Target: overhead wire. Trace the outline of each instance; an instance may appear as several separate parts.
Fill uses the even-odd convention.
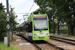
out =
[[[29,13],[34,5],[34,1],[31,7],[28,12],[28,13],[14,13],[17,14],[28,14]]]
[[[34,4],[34,1],[31,7],[28,12],[29,13],[15,13],[18,14],[24,14],[28,15],[32,8],[33,8]],[[24,17],[23,16],[23,18],[24,18]],[[27,18],[27,17],[26,16],[26,18]],[[21,20],[21,19],[20,18],[20,20]]]
[[[26,13],[14,13],[17,14],[28,14]]]
[[[34,5],[34,1],[31,7],[28,12],[29,13],[33,7]],[[26,13],[26,15],[27,15],[27,14]],[[27,18],[27,17],[26,16],[26,18]]]
[[[31,7],[28,12],[29,13],[34,5],[34,1]]]

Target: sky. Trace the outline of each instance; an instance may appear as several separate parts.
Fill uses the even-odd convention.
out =
[[[9,5],[11,5],[12,9],[13,7],[16,14],[17,15],[19,16],[16,18],[16,21],[21,24],[24,20],[25,21],[24,18],[26,18],[27,16],[24,16],[25,17],[23,18],[23,15],[25,15],[28,13],[30,14],[32,12],[38,9],[40,7],[32,0],[7,0],[9,1]],[[6,0],[0,0],[0,4],[2,1],[2,3],[5,7],[6,9]],[[30,9],[32,7],[31,11]],[[21,14],[22,12],[23,14]],[[32,6],[33,4],[33,7]],[[10,8],[9,7],[9,9],[10,9]],[[29,11],[29,10],[30,10],[30,11]]]

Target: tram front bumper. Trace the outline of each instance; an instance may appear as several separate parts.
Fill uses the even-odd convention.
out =
[[[33,37],[33,40],[46,40],[50,38],[49,36],[39,35],[41,36]]]

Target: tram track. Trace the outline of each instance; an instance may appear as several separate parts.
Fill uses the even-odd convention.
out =
[[[64,49],[56,46],[45,41],[41,41],[40,43],[38,42],[34,43],[36,42],[33,43],[41,49],[39,50],[64,50]]]
[[[36,44],[31,41],[30,41],[27,39],[21,34],[17,34],[15,35],[19,36],[23,38],[30,43],[34,45],[37,49],[37,50],[41,50],[41,48],[39,48]]]
[[[42,41],[44,40],[40,41],[30,41],[23,36],[21,35],[17,35],[20,36],[32,44],[39,50],[64,50],[64,49],[54,45],[47,42],[48,41]]]
[[[50,39],[52,39],[63,42],[68,43],[74,45],[75,45],[75,40],[62,37],[52,36],[50,36]]]
[[[38,50],[74,50],[75,49],[75,45],[72,45],[66,42],[60,40],[58,39],[60,38],[56,38],[59,40],[54,39],[52,39],[53,37],[49,37],[52,38],[49,40],[36,41],[30,41],[23,36],[22,35],[18,35],[20,36],[26,40],[30,43]],[[68,39],[68,41],[69,41],[69,40]]]

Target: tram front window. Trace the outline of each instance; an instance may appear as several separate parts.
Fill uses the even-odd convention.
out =
[[[47,30],[48,28],[47,19],[46,15],[40,16],[41,15],[34,17],[33,16],[34,26],[34,30]]]

